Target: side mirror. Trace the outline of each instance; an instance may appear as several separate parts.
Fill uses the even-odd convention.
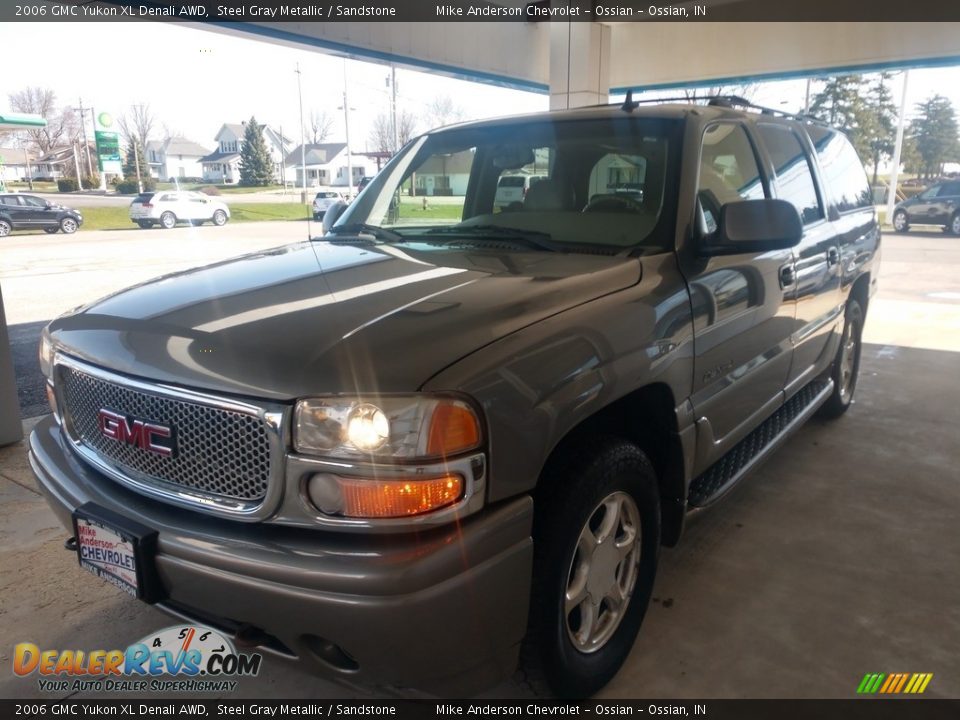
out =
[[[802,221],[794,205],[782,199],[759,199],[727,203],[721,207],[718,228],[710,237],[704,238],[700,248],[700,253],[708,256],[755,253],[792,248],[799,243],[803,235]]]
[[[328,233],[332,227],[347,208],[348,207],[346,203],[341,201],[337,201],[330,206],[325,212],[322,221],[322,229],[324,235]]]

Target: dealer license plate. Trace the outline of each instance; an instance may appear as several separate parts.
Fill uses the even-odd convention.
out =
[[[80,565],[102,579],[136,598],[152,602],[156,585],[153,581],[152,551],[157,533],[104,509],[89,503],[77,509],[73,515],[78,560]]]

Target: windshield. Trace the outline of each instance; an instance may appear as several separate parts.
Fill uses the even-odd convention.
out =
[[[571,251],[609,248],[613,252],[635,247],[659,251],[673,247],[673,221],[675,217],[682,121],[627,116],[588,120],[532,121],[451,129],[415,139],[377,176],[331,229],[335,235],[383,230],[375,236],[383,242],[474,243],[496,237],[499,248],[524,239],[529,249],[531,237],[537,239],[536,249]]]

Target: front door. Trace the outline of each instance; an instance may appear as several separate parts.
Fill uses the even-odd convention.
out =
[[[793,251],[788,249],[758,253],[704,258],[690,253],[682,259],[682,270],[687,281],[694,315],[695,363],[692,401],[698,424],[698,444],[694,475],[706,469],[782,403],[792,352],[790,337],[794,319],[794,304],[788,300],[794,274]],[[707,126],[703,138],[697,194],[699,234],[716,232],[721,208],[725,203],[770,197],[769,184],[763,172],[752,142],[742,123],[720,122]]]

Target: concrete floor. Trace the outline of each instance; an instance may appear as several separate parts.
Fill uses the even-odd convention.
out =
[[[663,552],[653,601],[631,657],[600,698],[854,697],[857,684],[867,672],[932,672],[927,696],[960,698],[960,579],[956,560],[960,555],[960,443],[960,306],[956,268],[960,262],[960,241],[937,233],[913,234],[886,240],[881,291],[870,309],[857,403],[844,418],[829,424],[813,420],[721,504],[693,520],[679,547]],[[172,622],[82,571],[60,545],[65,535],[33,487],[21,445],[0,449],[0,634],[0,666],[8,666],[14,643],[28,640],[48,648],[119,648]],[[327,683],[268,656],[258,678],[244,680],[234,697],[344,697],[364,694]],[[43,697],[34,679],[21,679],[0,673],[0,697]],[[506,683],[484,694],[492,698],[521,695],[515,684]]]

